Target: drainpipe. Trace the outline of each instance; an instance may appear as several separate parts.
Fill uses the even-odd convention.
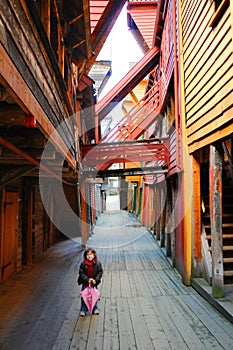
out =
[[[74,184],[60,178],[57,174],[53,172],[42,164],[24,152],[18,148],[1,137],[0,138],[0,144],[4,147],[19,155],[23,158],[27,160],[31,163],[35,165],[37,167],[42,169],[50,175],[63,183],[67,185],[74,186],[76,187],[76,184]]]

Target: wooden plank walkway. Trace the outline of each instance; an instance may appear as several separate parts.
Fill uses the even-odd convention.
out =
[[[61,242],[49,251],[46,257],[30,269],[16,275],[0,287],[1,296],[0,305],[0,348],[4,350],[73,350],[77,349],[98,350],[120,350],[135,349],[140,350],[191,349],[195,350],[210,349],[233,349],[233,325],[196,292],[193,288],[184,286],[178,274],[170,265],[153,238],[137,221],[131,214],[123,212],[105,213],[98,219],[94,234],[89,240],[88,245],[96,249],[104,269],[103,279],[100,286],[101,298],[99,303],[100,315],[82,318],[78,316],[80,304],[80,287],[76,282],[81,256],[78,246],[71,241]]]

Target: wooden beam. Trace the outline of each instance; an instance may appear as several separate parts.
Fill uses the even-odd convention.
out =
[[[41,0],[41,19],[43,23],[46,33],[48,38],[50,38],[50,29],[51,13],[50,8],[51,10],[50,3],[52,1],[48,0]]]
[[[191,156],[192,161],[193,175],[193,216],[194,214],[193,220],[195,224],[194,227],[193,239],[194,245],[193,251],[195,268],[199,269],[197,268],[200,267],[196,265],[201,262],[202,257],[201,248],[201,195],[200,174],[200,164],[195,157]]]
[[[1,186],[5,186],[10,183],[13,182],[14,182],[20,178],[27,175],[33,171],[36,167],[32,165],[27,165],[23,167],[20,164],[20,167],[14,167],[13,169],[9,169],[7,168],[6,172],[3,176],[1,173],[1,177],[0,184]]]
[[[108,36],[126,1],[127,0],[120,0],[116,1],[109,1],[108,4],[105,9],[94,30],[91,36],[92,43],[93,55],[91,59],[90,57],[87,68],[87,72],[89,72],[91,68],[102,48]]]
[[[108,94],[101,100],[96,104],[96,113],[99,117],[99,122],[115,107],[115,103],[119,102],[148,74],[149,74],[154,67],[158,64],[159,59],[160,51],[159,47],[154,47],[149,51],[148,51],[142,59],[138,63],[134,65],[128,73],[116,84],[114,88],[110,90]]]
[[[69,20],[69,22],[67,23],[72,24],[82,18],[83,18],[84,14],[82,13],[78,15]]]
[[[67,160],[71,164],[73,168],[76,168],[76,163],[74,158],[71,154],[65,143],[52,124],[48,118],[46,114],[31,90],[30,90],[20,74],[6,51],[4,47],[0,43],[0,57],[2,58],[0,61],[0,82],[7,84],[12,92],[14,97],[16,97],[17,101],[22,106],[32,114],[36,116],[37,121],[40,127],[44,134],[48,136],[53,144],[57,146],[57,147]]]
[[[43,159],[50,160],[54,160],[56,159],[55,155],[56,155],[54,150],[52,151],[48,150],[44,156],[43,153],[43,149],[34,149],[30,148],[25,151],[27,151],[27,155],[34,158],[34,159],[39,160],[42,158],[42,154],[43,155]],[[22,159],[22,156],[15,153],[3,147],[1,155],[0,164],[4,163],[7,164],[7,163],[12,164],[12,161],[19,159]],[[23,152],[25,149],[18,148],[21,149]]]
[[[86,179],[90,178],[94,178],[115,177],[136,176],[152,175],[161,174],[165,174],[169,171],[168,170],[161,167],[155,167],[148,167],[120,169],[110,169],[95,171],[85,171],[85,169],[82,173],[83,175]]]

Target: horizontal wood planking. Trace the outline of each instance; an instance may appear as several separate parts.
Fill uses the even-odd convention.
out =
[[[203,103],[201,99],[203,95],[202,89],[207,92],[205,97],[208,102],[208,97],[211,98],[215,92],[221,88],[220,83],[221,83],[220,79],[226,79],[226,75],[228,74],[228,78],[230,81],[232,74],[232,56],[230,52],[225,51],[223,54],[223,63],[218,65],[215,70],[214,74],[208,70],[211,66],[207,67],[206,73],[198,86],[195,78],[190,87],[190,93],[187,87],[187,94],[186,98],[187,104],[187,114],[189,115],[188,119],[191,119],[193,114],[203,105],[199,102]],[[189,102],[190,99],[190,104]]]
[[[204,113],[205,118],[205,122],[204,123],[201,119],[197,120],[197,122],[192,124],[189,128],[189,143],[190,143],[195,140],[196,136],[195,133],[199,132],[201,136],[204,136],[206,132],[209,133],[211,132],[211,125],[214,127],[221,127],[221,125],[230,121],[231,120],[232,112],[231,110],[227,110],[227,104],[231,102],[233,99],[233,91],[232,93],[228,95],[225,99],[220,101],[215,107],[211,109],[205,114]],[[216,113],[216,115],[219,115],[219,118],[215,119],[213,117],[213,113]]]
[[[199,12],[200,14],[203,10],[202,5],[203,7],[203,3],[199,3],[198,1],[187,2],[189,1],[183,1],[182,6],[182,19],[181,24],[182,22],[182,27],[184,28],[183,33],[183,39],[185,42],[185,37],[189,37],[189,33],[187,36],[187,33],[189,29],[189,25],[187,25],[191,22],[192,23],[194,16]]]
[[[189,152],[191,153],[205,146],[215,142],[219,140],[220,136],[223,138],[224,136],[225,138],[227,134],[228,135],[232,134],[233,129],[232,124],[231,124],[227,126],[222,130],[217,130],[208,135],[205,134],[205,138],[199,139],[201,140],[196,141],[192,144],[189,144]],[[232,114],[233,112],[231,111],[228,112]]]
[[[229,49],[232,38],[229,28],[225,28],[226,30],[218,32],[213,40],[211,39],[205,46],[204,43],[201,50],[196,54],[195,58],[189,65],[185,64],[185,68],[187,65],[185,76],[185,84],[187,89],[186,94],[187,99],[189,94],[199,81],[202,83],[202,79],[208,71],[208,74],[214,76],[215,71],[219,68],[226,58],[224,57],[228,54],[229,55],[231,51]],[[221,56],[225,54],[225,56]]]
[[[196,11],[191,11],[199,2],[191,3],[187,1],[183,1],[182,8],[182,19],[184,66],[185,81],[186,117],[189,151],[205,146],[211,140],[215,141],[230,134],[233,129],[229,126],[233,119],[233,110],[232,97],[233,91],[232,40],[232,36],[230,16],[230,10],[227,9],[214,31],[209,25],[210,21],[214,11],[214,5],[207,1],[201,3],[200,7],[196,7]]]
[[[110,249],[117,243],[116,236],[117,231],[120,237],[124,238],[123,229],[117,228],[112,231],[96,226],[97,230],[91,240],[91,244],[98,244],[99,256],[104,266],[104,275],[102,284],[100,306],[101,312],[96,323],[96,317],[78,318],[73,337],[69,349],[90,349],[94,348],[129,349],[202,349],[214,347],[221,349],[228,348],[232,340],[230,333],[232,328],[228,321],[221,325],[221,317],[211,315],[211,306],[207,305],[207,311],[202,311],[199,320],[199,310],[204,300],[196,292],[182,284],[179,275],[172,269],[155,243],[150,235],[145,234],[140,238],[126,245],[117,244],[114,249]],[[142,228],[127,227],[127,234],[129,238],[134,236],[138,230],[142,233]],[[103,242],[109,246],[108,250],[102,249],[98,243],[98,239]],[[116,278],[119,284],[116,289]]]
[[[203,43],[211,32],[211,28],[207,26],[211,17],[211,14],[209,9],[205,7],[203,7],[203,3],[198,7],[197,11],[193,13],[186,26],[186,30],[184,27],[183,38],[184,52],[185,58],[185,62],[187,58],[187,62],[189,66],[189,61],[193,58],[202,46]],[[206,36],[200,36],[200,33],[204,33],[203,32],[204,27],[206,31]]]
[[[29,269],[15,275],[0,288],[1,296],[0,300],[1,336],[1,348],[18,349],[51,349],[55,350],[82,349],[177,349],[231,349],[233,338],[233,325],[204,300],[193,288],[183,285],[180,276],[170,265],[154,239],[144,227],[126,226],[132,220],[132,215],[124,212],[114,213],[108,212],[98,218],[93,235],[89,240],[89,246],[94,246],[103,265],[104,271],[102,282],[99,287],[102,293],[99,304],[100,314],[96,316],[79,317],[80,299],[79,294],[81,287],[77,285],[77,273],[83,254],[76,243],[68,240],[62,241],[53,247]]]

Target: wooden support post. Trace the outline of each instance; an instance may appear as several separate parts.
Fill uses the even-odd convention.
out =
[[[87,243],[88,235],[88,227],[87,223],[88,219],[87,207],[86,192],[86,180],[84,179],[82,179],[81,184],[81,211],[82,229],[82,247],[85,248]]]
[[[141,181],[141,177],[138,182],[137,189],[137,193],[136,197],[137,195],[136,204],[136,215],[139,216],[140,212],[139,213],[140,205],[140,197]]]
[[[128,192],[128,184],[125,180],[125,178],[122,178],[120,184],[120,209],[123,210],[127,210],[127,206],[128,200],[127,196]]]
[[[142,208],[141,212],[142,216],[142,220],[141,220],[144,226],[146,226],[146,220],[145,222],[146,214],[146,210],[147,194],[147,186],[144,182],[143,186],[142,199]]]
[[[162,195],[161,188],[160,186],[157,186],[157,217],[156,234],[156,238],[159,242],[160,241],[161,235],[161,213],[162,209],[161,204],[161,199]]]
[[[97,187],[97,185],[95,183],[90,185],[91,189],[91,210],[92,224],[94,224],[96,220],[97,216],[97,201],[98,197],[97,190],[98,192]]]
[[[149,227],[148,225],[150,231],[153,226],[154,216],[154,190],[153,186],[150,186],[149,189],[149,222],[148,220]]]
[[[171,232],[173,227],[172,222],[173,213],[172,210],[172,190],[171,181],[167,181],[167,192],[166,197],[165,216],[165,240],[166,256],[168,256],[170,257],[172,253],[171,240],[172,232]]]
[[[177,86],[177,92],[179,86],[179,91],[178,96],[175,96],[175,104],[176,102],[176,98],[179,98],[180,120],[181,127],[182,147],[182,160],[178,158],[180,161],[178,165],[183,167],[183,176],[180,190],[182,191],[182,204],[181,202],[184,217],[183,218],[182,237],[183,241],[184,263],[183,284],[190,285],[191,275],[192,249],[192,243],[191,239],[192,235],[192,210],[191,206],[192,190],[192,180],[191,173],[190,160],[188,150],[187,140],[186,117],[186,112],[185,105],[186,107],[184,80],[185,80],[184,69],[183,47],[182,28],[182,22],[181,15],[182,11],[181,6],[181,2],[177,2],[173,0],[173,10],[177,9],[176,8],[176,3],[178,6],[178,43],[179,51],[173,54],[177,60],[179,56],[179,67],[176,67],[178,77]],[[173,21],[176,21],[176,14],[174,13],[173,17]],[[177,123],[179,123],[179,117],[176,121],[176,128],[178,127]],[[175,32],[176,26],[173,22]],[[176,46],[174,44],[174,49]],[[173,42],[176,43],[176,40]]]
[[[22,232],[23,230],[22,245],[23,249],[22,256],[22,261],[24,266],[31,265],[32,263],[32,210],[33,205],[32,192],[32,186],[29,180],[24,180],[23,193],[23,201],[24,215],[22,221]]]
[[[193,175],[193,221],[195,224],[193,230],[193,242],[194,248],[193,246],[194,267],[197,271],[199,268],[199,262],[200,264],[202,258],[201,247],[201,196],[200,175],[200,164],[196,159],[195,157],[191,156],[192,161]]]
[[[161,247],[165,247],[165,234],[166,216],[166,197],[167,193],[166,193],[164,188],[162,186],[161,190],[161,194],[160,198],[161,202],[161,216],[160,233],[160,245]]]
[[[99,119],[97,114],[95,117],[95,142],[98,143],[100,138],[99,131]]]
[[[210,208],[211,230],[211,237],[212,259],[212,293],[215,298],[220,298],[224,296],[224,279],[223,264],[222,241],[222,158],[215,146],[211,145],[210,148],[210,167],[209,171],[210,181],[210,186],[209,190],[210,194]]]
[[[148,206],[149,202],[149,185],[147,184],[145,184],[144,190],[145,188],[144,195],[145,200],[144,203],[144,224],[147,229],[148,229],[148,218],[149,204]]]

